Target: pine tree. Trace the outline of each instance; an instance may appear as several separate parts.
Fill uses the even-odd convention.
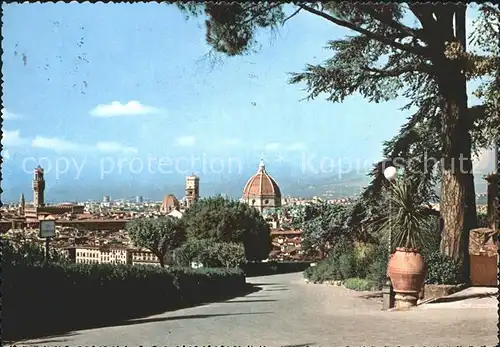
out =
[[[356,92],[372,102],[388,101],[402,95],[410,101],[405,109],[416,108],[416,113],[410,118],[396,138],[386,143],[385,153],[387,160],[376,165],[373,172],[373,181],[364,194],[365,200],[379,193],[383,183],[382,172],[385,164],[391,164],[395,157],[415,158],[406,168],[419,183],[414,186],[422,194],[432,195],[431,189],[436,182],[435,165],[422,159],[424,155],[440,162],[439,169],[441,188],[440,208],[444,226],[441,248],[442,253],[457,259],[463,259],[467,270],[468,231],[476,225],[475,195],[471,159],[476,144],[491,143],[493,134],[500,124],[498,114],[498,78],[499,56],[494,43],[498,42],[498,5],[480,4],[480,22],[476,34],[476,42],[483,48],[483,55],[466,51],[466,16],[467,4],[414,3],[410,4],[367,4],[347,2],[301,3],[293,5],[294,11],[286,17],[284,5],[279,3],[237,3],[219,3],[207,2],[202,4],[183,4],[177,5],[188,15],[206,15],[206,40],[215,51],[231,56],[250,53],[257,47],[256,32],[260,29],[276,30],[280,25],[302,12],[307,12],[334,25],[350,29],[358,35],[328,42],[334,56],[321,65],[307,65],[305,71],[292,74],[291,83],[305,83],[309,100],[325,94],[330,102],[340,102]],[[468,109],[466,80],[482,76],[493,76],[477,91],[484,101],[482,106]],[[408,14],[416,19],[416,26],[405,25]]]

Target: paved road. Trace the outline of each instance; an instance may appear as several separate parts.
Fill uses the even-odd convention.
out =
[[[170,312],[129,322],[125,325],[74,332],[67,335],[23,342],[17,345],[35,344],[39,345],[100,346],[175,346],[179,345],[244,346],[357,346],[361,345],[378,346],[406,346],[483,345],[492,346],[497,344],[497,326],[498,318],[495,306],[496,298],[468,299],[484,302],[480,309],[467,307],[436,304],[429,310],[431,303],[407,312],[382,312],[380,299],[363,297],[364,294],[333,286],[304,283],[300,273],[246,279],[263,289],[246,296],[227,301]]]

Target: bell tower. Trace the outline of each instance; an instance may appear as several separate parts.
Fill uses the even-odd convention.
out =
[[[191,206],[193,202],[197,201],[199,198],[199,177],[193,174],[191,176],[187,176],[186,179],[185,191],[186,207],[190,207]]]
[[[25,198],[23,193],[22,193],[20,198],[18,211],[19,215],[24,216],[25,210]]]
[[[34,196],[33,200],[33,204],[35,208],[44,206],[44,191],[45,189],[44,170],[39,166],[34,170],[33,189]]]

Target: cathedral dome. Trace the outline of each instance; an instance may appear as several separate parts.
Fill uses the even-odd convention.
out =
[[[257,173],[252,176],[248,181],[245,186],[243,192],[243,198],[247,199],[255,197],[269,197],[281,199],[281,194],[280,189],[278,185],[274,179],[267,173],[263,161],[261,161]]]
[[[162,202],[161,207],[161,211],[166,212],[170,212],[175,209],[179,209],[180,205],[178,199],[172,194],[167,194],[169,195],[165,196]]]

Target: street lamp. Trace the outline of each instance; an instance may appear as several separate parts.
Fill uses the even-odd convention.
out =
[[[384,176],[387,180],[391,182],[395,180],[397,175],[397,171],[395,167],[393,166],[388,166],[384,171]]]
[[[386,276],[386,282],[384,286],[384,298],[383,303],[384,309],[389,309],[394,307],[394,293],[392,283],[390,278],[388,274]],[[385,169],[383,173],[386,180],[392,184],[395,180],[397,175],[397,171],[394,166],[390,166]],[[388,248],[388,252],[389,260],[392,252],[392,220],[390,215],[389,224],[389,233]],[[392,214],[392,202],[389,198],[389,214]]]
[[[397,174],[396,168],[393,166],[388,166],[384,171],[384,176],[391,184],[395,181]],[[388,245],[389,257],[392,252],[392,221],[393,220],[389,219],[389,243],[388,241],[389,247]],[[389,214],[393,213],[392,212],[392,202],[390,198],[389,200]]]

